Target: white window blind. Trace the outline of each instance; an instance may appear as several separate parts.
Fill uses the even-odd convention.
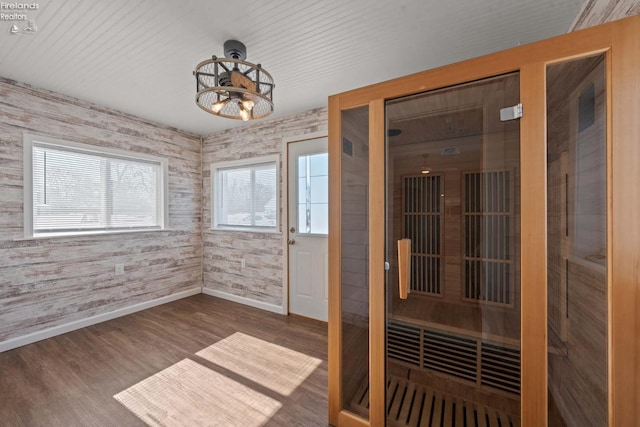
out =
[[[68,146],[39,142],[35,140],[31,144],[32,236],[85,232],[106,232],[145,229],[161,229],[164,225],[163,186],[163,161],[130,157],[78,148],[79,143]]]
[[[278,173],[276,160],[265,162],[255,158],[256,163],[228,166],[224,164],[212,165],[215,185],[213,186],[214,196],[214,228],[249,229],[261,229],[269,231],[275,231],[277,227],[278,215]]]

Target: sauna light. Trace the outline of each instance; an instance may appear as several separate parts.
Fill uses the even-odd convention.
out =
[[[429,174],[431,171],[429,167],[427,166],[427,162],[428,154],[424,154],[426,155],[423,155],[423,164],[421,168],[421,174]]]

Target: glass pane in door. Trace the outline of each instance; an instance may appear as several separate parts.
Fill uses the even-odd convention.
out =
[[[297,199],[298,205],[297,212],[298,234],[320,234],[324,235],[328,234],[328,153],[318,153],[316,154],[301,155],[297,159]]]
[[[549,426],[606,426],[608,422],[607,363],[607,230],[606,217],[607,203],[606,100],[605,55],[591,57],[550,65],[547,69],[547,172],[548,342]]]
[[[514,73],[389,101],[386,106],[387,132],[386,180],[386,248],[390,269],[387,274],[387,410],[389,425],[405,426],[519,426],[520,419],[520,120],[500,121],[500,109],[519,104],[519,74]]]
[[[342,134],[343,142],[341,164],[341,293],[342,322],[341,326],[342,342],[341,384],[342,392],[342,408],[368,419],[369,406],[368,397],[369,383],[368,379],[369,353],[369,296],[368,251],[369,236],[368,227],[368,191],[369,171],[368,144],[369,134],[368,106],[342,112]]]

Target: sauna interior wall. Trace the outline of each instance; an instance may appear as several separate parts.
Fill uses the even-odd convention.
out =
[[[602,56],[550,66],[547,74],[548,112],[548,260],[549,364],[549,385],[550,395],[568,425],[607,425],[607,316],[606,261],[602,256],[606,239],[605,199],[606,191],[595,186],[603,184],[600,174],[607,158],[601,156],[597,159],[584,157],[595,151],[604,153],[605,117],[604,80],[595,84],[595,122],[580,134],[582,149],[577,154],[576,147],[578,96],[595,68],[604,66]],[[574,216],[576,163],[592,162],[592,168],[586,170],[580,180],[593,186],[582,191],[596,197],[587,201],[590,206],[588,215]],[[568,239],[562,238],[565,234],[563,189],[566,173],[569,177],[568,202],[569,228],[573,229],[572,219],[590,222],[579,226],[584,234],[588,228],[588,234],[577,241],[574,232],[570,230]],[[563,254],[563,244],[567,253]],[[565,284],[567,293],[563,294]]]
[[[390,228],[388,232],[388,258],[391,263],[388,286],[390,302],[390,316],[424,322],[430,322],[519,340],[520,319],[519,314],[519,284],[520,280],[519,251],[519,215],[512,216],[512,233],[511,240],[514,244],[512,258],[514,289],[513,306],[496,306],[463,299],[464,234],[463,173],[470,172],[508,170],[512,173],[512,208],[519,213],[519,134],[517,122],[499,122],[499,111],[503,106],[503,100],[513,95],[503,93],[505,89],[498,80],[460,89],[455,89],[419,100],[387,106],[388,128],[408,127],[403,117],[417,116],[415,124],[409,126],[421,130],[418,138],[414,132],[404,133],[396,137],[389,137],[387,205]],[[402,176],[419,175],[425,162],[431,170],[430,175],[441,175],[443,180],[442,215],[442,267],[441,276],[442,296],[412,293],[406,301],[398,298],[397,250],[395,242],[402,237]],[[457,148],[460,154],[442,155],[443,149]],[[449,136],[443,138],[441,129],[451,127]],[[445,123],[438,125],[430,117],[435,115]],[[479,123],[469,118],[469,114],[481,116]],[[442,105],[449,106],[447,112],[451,117],[443,112]],[[426,121],[430,126],[420,126],[420,120]],[[476,111],[468,114],[464,111]]]

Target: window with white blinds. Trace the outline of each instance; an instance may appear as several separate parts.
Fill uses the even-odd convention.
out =
[[[36,137],[25,136],[25,184],[25,208],[31,210],[25,212],[25,237],[72,234],[97,233],[157,229],[165,228],[165,214],[166,159],[115,151],[87,145]]]
[[[257,158],[212,164],[211,169],[212,173],[213,229],[222,229],[251,230],[272,232],[277,230],[279,213],[278,166],[278,159],[276,155]]]

